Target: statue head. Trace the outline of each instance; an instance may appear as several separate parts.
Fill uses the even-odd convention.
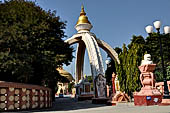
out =
[[[103,77],[102,74],[99,74],[98,76],[100,81]]]
[[[98,78],[99,80],[103,80],[104,76],[100,73],[99,75],[98,73]]]
[[[151,61],[151,55],[149,54],[145,54],[144,56],[144,60],[147,61]]]
[[[116,78],[117,75],[113,72],[112,75],[113,78]]]
[[[141,65],[153,64],[152,60],[151,59],[151,55],[149,54],[145,54],[144,56],[144,60],[142,60]]]

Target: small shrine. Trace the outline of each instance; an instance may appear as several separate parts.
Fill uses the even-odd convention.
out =
[[[93,91],[91,91],[91,83],[89,82],[87,77],[86,76],[82,78],[84,79],[79,80],[79,83],[75,85],[76,91],[76,98],[78,98],[78,100],[81,100],[79,101],[84,100],[91,99],[93,96]]]
[[[63,67],[59,67],[58,69],[57,67],[57,70],[61,76],[66,77],[64,78],[68,79],[68,82],[59,82],[57,83],[58,89],[57,93],[55,94],[57,95],[62,94],[66,95],[69,94],[68,89],[68,84],[74,81],[74,79],[70,73],[63,69]]]

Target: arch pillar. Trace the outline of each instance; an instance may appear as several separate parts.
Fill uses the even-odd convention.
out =
[[[84,61],[85,50],[86,48],[84,43],[82,40],[78,42],[77,50],[76,55],[76,69],[75,70],[76,74],[75,72],[76,76],[76,82],[77,84],[82,77],[83,77],[83,73]]]

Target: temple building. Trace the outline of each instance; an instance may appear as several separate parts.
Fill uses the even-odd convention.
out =
[[[61,76],[62,76],[68,79],[68,82],[59,82],[57,83],[58,89],[57,94],[56,92],[57,95],[62,94],[66,94],[64,95],[69,94],[68,89],[68,87],[69,83],[74,82],[74,79],[70,73],[63,69],[63,67],[59,67],[58,69],[57,67],[57,70]]]

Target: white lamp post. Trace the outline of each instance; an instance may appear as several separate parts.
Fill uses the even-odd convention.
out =
[[[161,22],[160,21],[156,21],[153,23],[155,28],[157,29],[155,30],[159,30],[161,26]]]
[[[108,65],[111,61],[109,60],[111,59],[106,59],[105,63]]]
[[[164,28],[164,32],[165,34],[169,34],[170,32],[170,26],[165,26]]]
[[[154,33],[153,32],[153,26],[149,25],[145,28],[145,29],[148,34]]]
[[[160,49],[160,53],[162,65],[162,69],[163,75],[164,81],[163,79],[164,83],[164,94],[163,98],[166,99],[170,99],[169,92],[167,84],[166,75],[166,71],[164,67],[163,51],[162,47],[162,43],[160,35],[160,31],[161,23],[160,21],[156,21],[153,23],[155,28],[156,28],[158,36],[159,36]],[[149,27],[148,25],[145,29],[146,31],[149,35],[150,37],[153,32],[153,27],[149,25]],[[165,34],[169,34],[170,32],[170,27],[169,26],[165,26],[164,28],[164,32]]]

